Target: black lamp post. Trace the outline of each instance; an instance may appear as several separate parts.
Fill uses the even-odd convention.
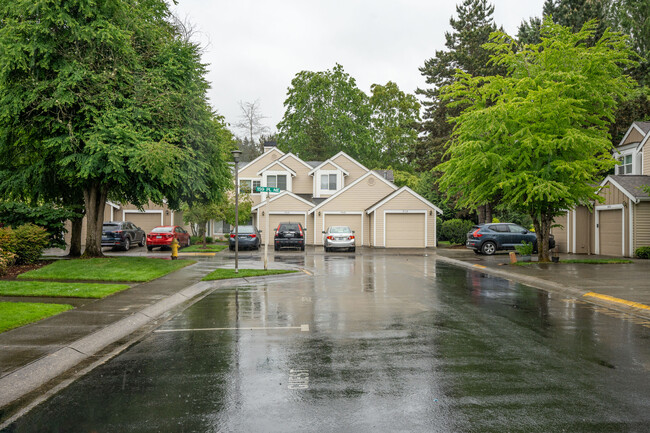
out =
[[[235,273],[238,274],[238,225],[239,221],[238,210],[238,198],[239,194],[238,175],[238,165],[239,161],[242,151],[238,149],[231,151],[235,164]]]

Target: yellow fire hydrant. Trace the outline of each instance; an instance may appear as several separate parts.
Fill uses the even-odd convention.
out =
[[[170,246],[171,246],[172,253],[171,254],[171,259],[174,260],[178,259],[178,249],[180,245],[180,244],[176,238],[174,238]]]

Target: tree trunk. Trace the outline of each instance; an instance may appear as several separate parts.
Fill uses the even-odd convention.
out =
[[[71,220],[71,235],[69,255],[71,257],[81,257],[81,240],[83,221],[83,216],[79,217]]]
[[[207,233],[207,222],[203,222],[201,225],[200,235],[202,238],[202,247],[205,248],[207,247],[207,239],[206,241]]]
[[[553,219],[552,215],[541,214],[541,218],[535,215],[532,215],[533,223],[536,233],[538,249],[538,262],[551,262],[549,247],[550,231]]]
[[[103,257],[101,246],[101,236],[105,204],[107,196],[107,188],[97,183],[93,183],[84,188],[84,199],[86,211],[87,223],[86,248],[83,257],[89,258],[92,257]]]
[[[479,225],[482,224],[486,223],[486,206],[484,205],[480,205],[482,206],[478,206],[477,210],[478,222]]]
[[[485,206],[485,222],[488,223],[492,223],[493,219],[492,212],[492,207],[491,203],[487,203]]]

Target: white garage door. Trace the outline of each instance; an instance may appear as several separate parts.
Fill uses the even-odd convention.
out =
[[[355,232],[355,236],[356,246],[361,246],[362,240],[362,215],[356,214],[326,214],[324,221],[325,221],[323,230],[326,231],[329,226],[347,226],[351,228],[351,230]],[[322,246],[322,236],[316,236]]]
[[[605,255],[618,256],[622,256],[622,237],[623,233],[622,220],[622,210],[606,210],[599,212],[599,232],[600,254]]]
[[[130,221],[131,222],[145,231],[145,233],[148,233],[154,228],[161,225],[161,214],[157,213],[126,213],[125,216],[126,221]]]
[[[265,233],[266,229],[266,216],[260,216],[259,225],[258,229],[262,231],[262,239],[263,243],[266,242],[267,236],[270,236],[272,246],[275,233],[275,229],[278,228],[279,224],[287,222],[300,223],[304,228],[305,224],[305,220],[304,215],[292,214],[269,214],[269,229],[268,233]]]
[[[425,213],[386,213],[386,248],[425,248]]]

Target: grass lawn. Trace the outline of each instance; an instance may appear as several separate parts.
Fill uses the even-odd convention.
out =
[[[205,249],[202,248],[202,244],[196,244],[182,249],[180,252],[219,252],[229,247],[228,245],[222,244],[207,244]]]
[[[234,269],[218,269],[205,276],[202,280],[204,281],[237,278],[250,277],[257,276],[274,275],[299,272],[294,270],[274,270],[252,269],[239,269],[239,273],[235,274]]]
[[[192,260],[169,260],[141,257],[120,257],[118,258],[104,258],[61,260],[39,269],[20,274],[17,278],[22,279],[55,280],[78,280],[101,281],[124,281],[143,282],[150,281],[197,262]]]
[[[28,324],[63,312],[73,308],[71,305],[61,304],[31,303],[0,302],[0,332],[2,332]]]
[[[67,283],[44,281],[0,281],[0,296],[37,296],[60,297],[97,298],[102,298],[116,292],[128,289],[129,285],[119,284],[79,283]]]

